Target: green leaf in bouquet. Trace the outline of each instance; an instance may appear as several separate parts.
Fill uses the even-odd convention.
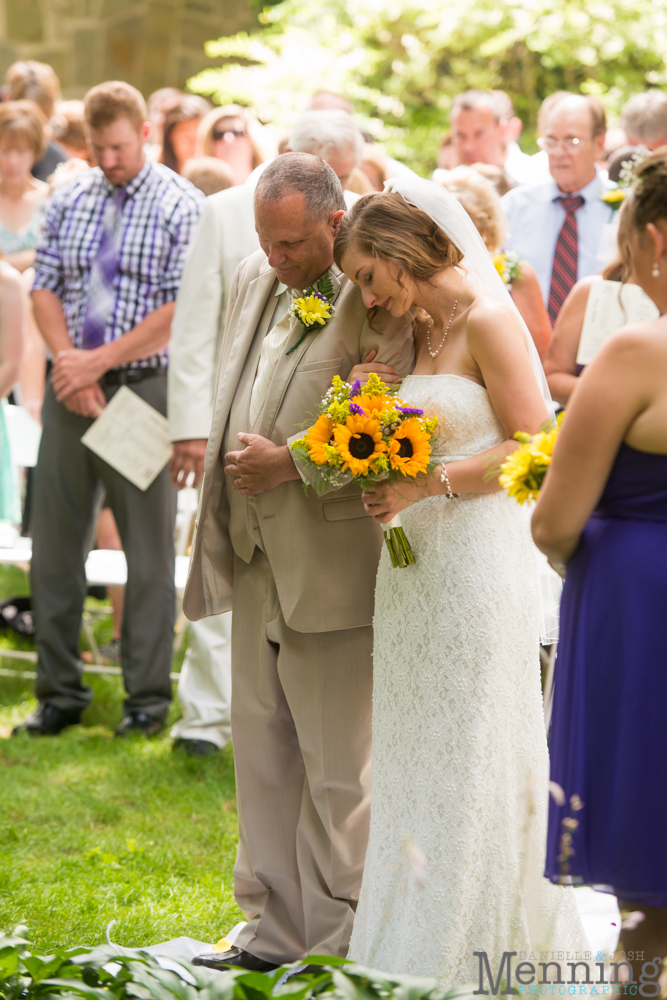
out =
[[[328,271],[317,280],[316,285],[317,291],[328,299],[330,299],[333,295],[334,290],[333,285],[329,271]]]

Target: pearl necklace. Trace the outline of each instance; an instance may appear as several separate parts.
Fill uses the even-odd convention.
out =
[[[442,339],[441,343],[435,352],[432,349],[430,336],[434,323],[433,319],[430,317],[429,325],[427,329],[427,344],[429,353],[432,358],[436,358],[444,345],[448,335],[456,310],[463,279],[463,275],[461,275],[459,286],[453,308]]]

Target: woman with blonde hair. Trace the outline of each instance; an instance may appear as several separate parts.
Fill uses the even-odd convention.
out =
[[[400,513],[417,561],[405,569],[392,569],[386,550],[381,557],[376,584],[374,625],[373,766],[370,839],[349,954],[353,960],[385,972],[437,977],[447,987],[461,986],[480,977],[476,950],[498,961],[504,951],[528,952],[554,947],[579,953],[588,950],[572,892],[543,878],[549,760],[539,687],[540,591],[538,564],[524,511],[500,490],[496,467],[516,447],[515,432],[536,432],[548,419],[550,399],[537,351],[471,219],[453,195],[431,181],[393,179],[385,193],[363,196],[343,218],[333,252],[337,264],[359,287],[366,307],[399,317],[423,309],[429,320],[415,329],[415,372],[404,380],[399,394],[407,407],[438,418],[433,472],[391,487],[382,483],[362,494],[366,511],[378,523],[387,523]],[[360,377],[366,364],[348,378]]]
[[[622,926],[620,946],[633,967],[634,982],[658,979],[667,948],[667,800],[664,794],[666,674],[664,624],[667,601],[667,252],[667,152],[662,150],[647,158],[635,169],[636,181],[623,206],[633,279],[659,308],[659,319],[622,328],[604,344],[578,381],[532,521],[534,540],[555,566],[565,571],[551,736],[551,778],[562,789],[550,808],[546,872],[554,882],[573,881],[601,887],[617,896],[621,910],[640,914]],[[662,995],[658,983],[652,995]]]
[[[23,317],[24,341],[24,353],[19,375],[22,403],[34,419],[39,421],[43,396],[46,360],[44,343],[36,327],[28,295],[34,278],[34,264],[43,208],[48,192],[47,184],[33,177],[31,171],[34,164],[42,156],[45,146],[45,120],[38,107],[29,99],[0,104],[0,253],[3,260],[21,273],[24,299]]]
[[[200,123],[197,140],[197,156],[212,156],[227,162],[232,169],[235,185],[244,183],[252,171],[266,159],[256,136],[255,121],[248,109],[235,105],[226,105],[212,109]]]
[[[511,252],[503,249],[506,237],[506,219],[497,189],[494,184],[473,167],[459,166],[450,171],[443,177],[438,176],[437,181],[450,191],[464,207],[474,223],[530,332],[541,359],[545,357],[549,349],[552,333],[551,327],[537,278],[531,265]]]

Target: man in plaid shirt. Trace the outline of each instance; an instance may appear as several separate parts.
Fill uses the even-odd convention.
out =
[[[116,735],[137,731],[149,735],[160,730],[171,699],[170,672],[175,604],[174,581],[174,546],[175,494],[166,468],[144,493],[83,445],[80,438],[120,386],[125,385],[166,416],[166,348],[186,250],[204,198],[190,183],[146,158],[147,112],[141,93],[125,83],[113,82],[94,87],[85,98],[85,115],[97,167],[57,189],[47,205],[37,257],[33,301],[36,319],[54,362],[44,401],[42,436],[34,487],[32,585],[38,659],[36,692],[40,703],[36,713],[14,731],[51,735],[76,722],[91,699],[90,691],[82,682],[78,640],[85,589],[84,561],[103,487],[117,523],[128,565],[121,657],[126,692],[125,715]]]

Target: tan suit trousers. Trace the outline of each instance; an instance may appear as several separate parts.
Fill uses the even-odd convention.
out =
[[[346,955],[360,888],[369,828],[372,676],[372,627],[304,634],[288,628],[281,613],[273,574],[266,556],[257,548],[249,565],[235,557],[232,625],[232,722],[239,814],[239,843],[235,871],[235,896],[248,921],[236,943],[257,957],[280,964],[309,954]]]

